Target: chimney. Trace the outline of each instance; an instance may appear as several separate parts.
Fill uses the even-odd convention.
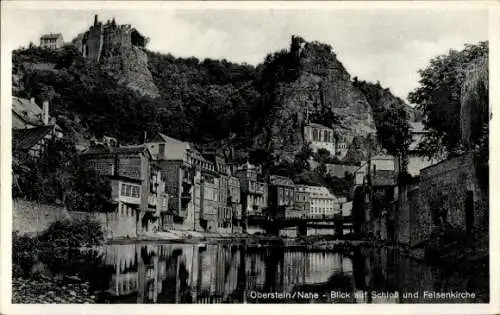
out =
[[[94,25],[95,27],[98,23],[98,15],[96,14],[94,18]]]
[[[42,120],[44,125],[48,125],[49,123],[49,105],[48,101],[44,101],[43,103],[42,116]]]

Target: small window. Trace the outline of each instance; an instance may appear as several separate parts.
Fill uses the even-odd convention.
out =
[[[165,144],[161,143],[160,145],[159,143],[159,155],[164,156],[165,156]]]

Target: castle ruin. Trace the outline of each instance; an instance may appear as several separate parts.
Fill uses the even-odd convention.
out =
[[[105,24],[98,20],[98,15],[95,15],[93,24],[86,32],[79,35],[74,41],[75,44],[84,57],[95,62],[99,62],[103,55],[111,52],[117,48],[124,47],[130,48],[135,47],[141,49],[145,48],[148,42],[148,38],[145,37],[129,24],[121,25],[117,25],[114,18],[110,21],[109,19]]]
[[[159,96],[159,91],[148,68],[148,57],[145,49],[149,39],[145,37],[129,24],[121,25],[117,25],[114,18],[104,23],[99,21],[97,15],[94,16],[94,22],[85,33],[80,34],[73,41],[73,43],[85,58],[90,62],[98,63],[102,69],[114,75],[118,83],[126,86],[138,92],[143,95],[147,95],[154,98]]]

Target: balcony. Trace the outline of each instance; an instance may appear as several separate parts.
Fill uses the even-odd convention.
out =
[[[192,198],[191,194],[191,190],[192,184],[191,182],[185,179],[182,184],[182,191],[180,199],[181,199],[181,206],[182,210],[186,210],[188,205]]]
[[[257,182],[253,187],[250,187],[249,192],[250,193],[256,194],[259,195],[265,195],[266,193],[267,187],[268,186],[262,183]]]
[[[233,205],[232,209],[233,213],[233,219],[235,219],[240,220],[242,216],[242,209],[241,204],[236,204],[238,205]]]

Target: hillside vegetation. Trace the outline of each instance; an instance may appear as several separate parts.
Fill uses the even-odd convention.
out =
[[[149,70],[161,96],[153,98],[140,94],[117,81],[116,76],[106,65],[87,62],[74,46],[69,45],[57,50],[47,50],[32,46],[13,51],[13,94],[25,98],[35,97],[37,101],[50,100],[51,113],[72,141],[78,144],[85,144],[93,137],[99,138],[105,135],[115,137],[123,144],[141,143],[146,138],[159,131],[181,140],[193,143],[200,147],[223,149],[231,161],[248,159],[263,164],[265,174],[278,173],[289,176],[299,183],[327,185],[338,194],[347,196],[351,179],[332,178],[324,173],[324,163],[316,170],[310,170],[308,159],[314,157],[303,139],[306,105],[309,112],[309,120],[333,128],[338,139],[347,137],[354,140],[343,163],[357,164],[367,158],[368,142],[364,133],[379,133],[379,141],[385,133],[408,135],[407,118],[413,119],[414,115],[410,107],[379,85],[353,79],[336,57],[331,46],[316,42],[308,42],[294,35],[289,48],[270,54],[258,65],[238,64],[223,60],[188,58],[177,58],[171,55],[147,51]],[[393,138],[375,145],[391,152],[403,139]]]

